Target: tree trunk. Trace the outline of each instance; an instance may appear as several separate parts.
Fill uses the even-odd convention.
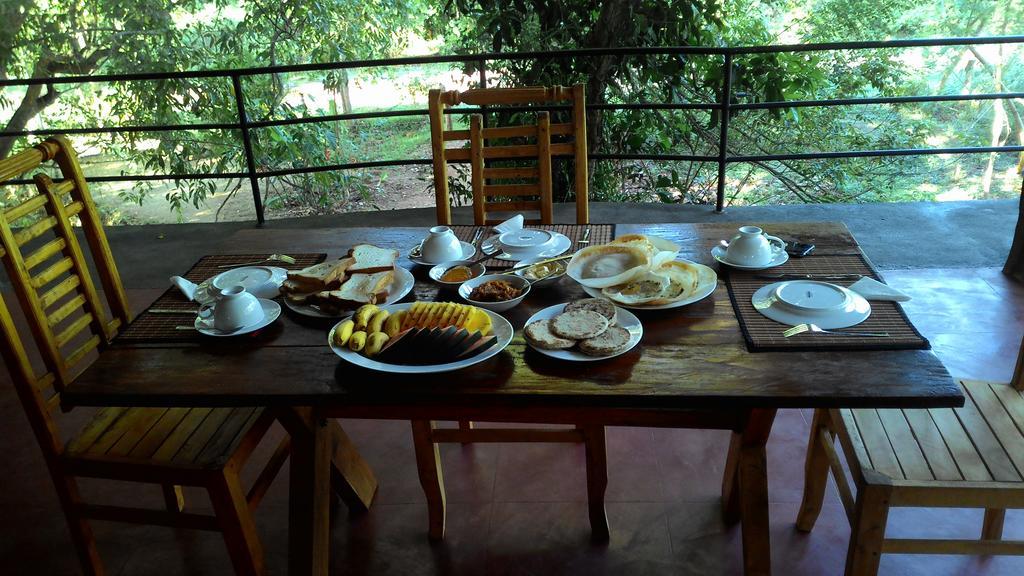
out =
[[[349,115],[352,111],[352,107],[350,99],[349,86],[349,77],[347,69],[340,69],[340,75],[339,90],[342,103],[342,112]]]
[[[1022,179],[1022,185],[1018,219],[1011,248],[1003,269],[1003,273],[1019,282],[1024,282],[1024,179]],[[1024,177],[1024,157],[1022,157],[1020,169]]]
[[[29,121],[45,108],[57,100],[58,92],[50,85],[30,85],[27,90],[25,95],[5,127],[4,131],[20,131],[25,129]],[[0,137],[0,159],[6,158],[10,153],[15,143],[19,137],[13,136],[11,137]],[[45,69],[44,65],[40,64],[35,67],[37,71]],[[43,92],[45,86],[45,95]]]

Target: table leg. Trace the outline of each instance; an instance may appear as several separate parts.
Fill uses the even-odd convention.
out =
[[[314,410],[306,409],[296,409],[283,412],[279,418],[292,437],[289,489],[289,575],[294,576],[325,576],[328,572],[330,499],[332,436],[328,429],[328,421]]]
[[[378,484],[372,471],[336,419],[329,419],[326,427],[331,440],[332,484],[334,491],[345,503],[351,514],[368,512],[376,492]]]
[[[446,518],[446,501],[440,457],[438,445],[433,441],[432,436],[434,426],[432,421],[424,420],[412,420],[411,424],[413,433],[414,447],[419,479],[427,501],[428,513],[428,537],[434,541],[440,541],[444,538]]]
[[[723,481],[723,507],[726,520],[738,511],[742,532],[744,566],[745,576],[766,575],[771,574],[771,557],[766,456],[766,445],[776,413],[776,409],[754,409],[750,413],[742,430],[733,435]]]

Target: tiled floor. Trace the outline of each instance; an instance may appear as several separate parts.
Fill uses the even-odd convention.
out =
[[[589,543],[582,449],[566,445],[446,445],[442,449],[449,503],[447,542],[432,547],[426,540],[426,516],[412,453],[410,428],[405,422],[347,421],[342,422],[376,472],[381,490],[370,514],[349,519],[343,506],[337,509],[332,528],[332,574],[652,574],[699,575],[740,573],[740,531],[722,524],[719,514],[719,485],[728,436],[721,432],[613,428],[608,431],[609,469],[608,510],[613,536],[607,547]],[[933,341],[935,351],[956,376],[1008,381],[1024,327],[1024,289],[1003,278],[996,269],[968,270],[890,270],[887,281],[915,296],[905,307],[917,326]],[[0,451],[5,457],[5,479],[0,496],[0,574],[78,574],[63,520],[39,452],[10,386],[0,386]],[[793,410],[780,412],[768,449],[773,563],[776,575],[841,575],[849,529],[833,488],[815,530],[809,535],[796,532],[792,526],[801,494],[803,456],[810,414]],[[101,553],[111,574],[230,574],[230,566],[220,535],[142,526],[95,523]],[[881,575],[1024,574],[1024,558],[885,555]],[[888,521],[890,534],[971,537],[978,533],[982,516],[974,510],[895,510]],[[287,474],[281,475],[256,515],[271,573],[285,574],[287,546]],[[85,494],[98,500],[160,503],[158,490],[87,481]],[[1024,539],[1024,512],[1008,513],[1006,536]],[[208,510],[204,495],[190,491],[195,507]],[[132,292],[139,303],[155,297],[157,291]],[[253,460],[260,463],[274,443],[267,441]],[[74,414],[65,421],[68,429],[83,418]]]

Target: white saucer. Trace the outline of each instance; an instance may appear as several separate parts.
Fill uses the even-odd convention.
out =
[[[246,290],[259,298],[271,299],[279,296],[279,288],[286,279],[288,272],[284,268],[269,266],[244,266],[224,271],[200,283],[195,292],[195,301],[202,305],[209,304],[215,302],[217,293],[222,289],[235,285],[242,285]]]
[[[213,327],[212,319],[208,321],[205,319],[197,317],[194,323],[196,330],[205,335],[216,337],[229,337],[247,334],[258,330],[267,326],[272,323],[280,316],[281,308],[279,304],[271,300],[260,298],[259,301],[263,309],[264,315],[263,319],[256,323],[233,331],[227,332],[220,331]]]
[[[409,260],[418,265],[431,266],[442,263],[442,261],[429,261],[423,258],[420,252],[420,245],[418,245],[409,252],[408,256]],[[460,241],[462,248],[462,256],[443,261],[462,260],[466,260],[470,259],[476,254],[476,250],[471,243],[464,241]]]
[[[732,263],[725,259],[726,247],[718,245],[712,248],[711,251],[713,258],[720,263],[737,269],[755,271],[762,270],[782,265],[789,260],[789,254],[783,249],[773,250],[773,260],[764,266],[749,266]]]
[[[383,305],[393,304],[399,301],[411,291],[415,283],[415,279],[411,272],[405,268],[396,265],[394,278],[388,290],[388,296]],[[285,305],[291,310],[301,315],[316,318],[341,318],[351,314],[353,310],[344,310],[337,314],[328,314],[320,311],[318,307],[311,305],[297,304],[284,297]]]
[[[630,341],[622,350],[606,356],[589,356],[573,349],[553,350],[546,350],[535,347],[526,340],[527,344],[539,353],[558,359],[582,362],[596,361],[616,357],[629,351],[639,343],[643,335],[643,329],[641,321],[633,314],[627,310],[616,307],[616,324],[630,332]],[[532,315],[526,322],[524,326],[536,321],[553,318],[562,312],[567,304],[557,304],[543,309]]]
[[[556,232],[551,232],[552,240],[544,245],[541,251],[527,254],[513,255],[503,252],[494,256],[495,259],[509,261],[517,262],[530,259],[555,257],[561,255],[572,246],[572,240],[563,234]]]
[[[752,297],[752,303],[755,309],[765,316],[780,323],[792,325],[807,323],[813,323],[824,329],[835,329],[853,326],[862,322],[870,316],[871,308],[870,303],[862,296],[844,287],[824,282],[805,280],[796,280],[769,284],[757,290]]]

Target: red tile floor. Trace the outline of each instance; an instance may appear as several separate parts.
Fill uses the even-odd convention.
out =
[[[707,575],[740,573],[740,531],[720,523],[719,484],[728,437],[720,432],[612,428],[608,432],[609,467],[608,510],[613,535],[607,547],[589,543],[582,448],[568,445],[447,445],[442,448],[449,502],[449,532],[445,544],[432,546],[426,540],[426,516],[412,453],[410,428],[406,422],[348,421],[342,422],[378,476],[381,486],[371,513],[350,519],[339,506],[332,528],[332,574],[644,574]],[[888,271],[887,280],[915,297],[905,306],[915,324],[933,341],[934,349],[955,376],[1008,381],[1024,327],[1024,287],[1009,282],[996,269]],[[0,386],[0,453],[6,458],[0,501],[0,574],[77,574],[78,569],[65,526],[38,449],[10,386]],[[793,524],[801,494],[803,460],[810,412],[780,411],[768,449],[774,572],[779,575],[841,575],[850,531],[833,488],[813,533],[796,533]],[[228,557],[218,534],[95,522],[101,553],[110,574],[230,574]],[[885,555],[880,574],[937,576],[966,574],[1017,575],[1024,573],[1024,558]],[[889,516],[889,534],[908,536],[974,537],[980,528],[981,515],[973,510],[898,510]],[[270,573],[285,574],[287,546],[287,473],[279,477],[256,515]],[[85,496],[108,501],[161,502],[159,491],[105,483],[84,483]],[[1006,536],[1024,539],[1024,511],[1008,512]],[[138,290],[130,295],[141,306],[160,292]],[[203,494],[190,493],[192,507],[209,510]],[[73,412],[63,427],[69,430],[84,417]]]

